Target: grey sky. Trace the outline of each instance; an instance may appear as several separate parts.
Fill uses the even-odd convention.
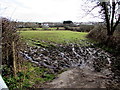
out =
[[[88,14],[88,16],[84,16],[85,11],[84,13],[82,9],[81,9],[83,4],[84,4],[82,0],[0,0],[0,15],[3,16],[14,19],[14,20],[23,21],[29,21],[46,22],[50,21],[53,22],[61,22],[65,20],[71,20],[75,22],[81,22],[94,21],[98,21],[98,19],[95,19],[91,18]],[[83,19],[83,15],[84,17]]]

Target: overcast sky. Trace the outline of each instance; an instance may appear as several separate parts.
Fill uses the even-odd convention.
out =
[[[84,13],[82,9],[82,5],[84,4],[82,0],[0,0],[0,16],[2,16],[6,17],[11,18],[18,21],[23,21],[40,22],[61,22],[65,20],[72,20],[74,22],[86,22],[92,21],[96,21],[100,20],[96,18],[91,18],[91,16],[84,16]]]

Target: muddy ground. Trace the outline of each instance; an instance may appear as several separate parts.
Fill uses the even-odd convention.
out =
[[[37,85],[38,87],[51,88],[107,88],[111,89],[109,87],[114,84],[118,84],[119,82],[116,83],[113,79],[114,75],[114,74],[111,70],[111,62],[117,59],[112,55],[99,48],[97,48],[93,45],[86,46],[82,46],[77,44],[70,44],[66,46],[61,45],[57,45],[56,47],[45,48],[41,47],[32,47],[28,46],[27,49],[22,51],[21,53],[23,56],[25,58],[34,63],[35,63],[41,67],[49,68],[50,69],[50,73],[58,73],[62,71],[64,71],[64,72],[60,74],[52,81],[41,86]]]

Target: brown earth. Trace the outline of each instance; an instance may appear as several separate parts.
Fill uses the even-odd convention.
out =
[[[86,68],[83,69],[85,70],[78,68],[74,68],[72,69],[71,69],[62,73],[59,75],[58,74],[58,78],[57,78],[51,82],[46,84],[47,85],[42,86],[45,88],[106,88],[106,86],[110,77],[105,76],[103,73],[97,72],[92,71]]]

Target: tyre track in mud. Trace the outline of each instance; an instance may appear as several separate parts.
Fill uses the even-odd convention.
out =
[[[50,88],[104,88],[108,87],[106,86],[113,75],[113,74],[111,71],[111,61],[116,59],[114,57],[108,53],[103,50],[99,48],[97,48],[93,45],[87,46],[82,46],[78,44],[70,44],[65,46],[63,45],[58,45],[55,47],[46,48],[40,47],[32,47],[28,46],[27,49],[22,51],[21,54],[23,57],[34,63],[35,63],[41,67],[49,68],[50,69],[50,73],[57,73],[61,71],[63,71],[67,69],[68,70],[64,72],[57,76],[57,78],[51,82],[44,85],[41,87]]]

